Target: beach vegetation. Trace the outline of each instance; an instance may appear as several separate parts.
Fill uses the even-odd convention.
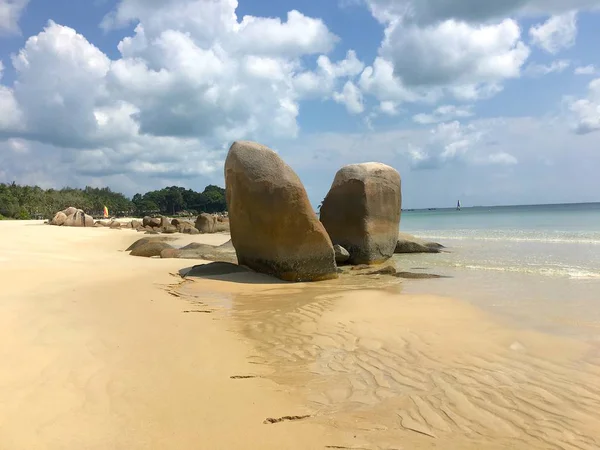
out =
[[[55,213],[71,206],[80,209],[93,216],[102,216],[104,205],[108,208],[111,216],[144,215],[160,214],[169,215],[194,215],[202,212],[213,213],[226,211],[225,193],[224,189],[214,185],[207,186],[202,193],[181,187],[173,186],[143,194],[137,194],[131,199],[121,193],[114,191],[107,187],[101,188],[96,188],[88,186],[83,189],[67,187],[60,189],[44,189],[38,186],[19,185],[14,183],[0,183],[0,217],[14,219],[26,220],[33,219],[51,219]]]

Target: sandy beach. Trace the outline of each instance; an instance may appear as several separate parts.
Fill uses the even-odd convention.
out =
[[[201,261],[131,257],[123,249],[145,235],[129,230],[52,227],[38,222],[2,221],[0,227],[4,239],[0,245],[0,361],[0,449],[8,449],[420,449],[596,449],[600,447],[600,348],[597,343],[556,336],[507,324],[461,300],[429,295],[402,294],[403,283],[375,277],[357,277],[310,284],[289,284],[246,274],[183,280],[177,272]],[[186,236],[184,240],[220,245],[229,238],[225,234]],[[287,416],[301,419],[269,422]]]

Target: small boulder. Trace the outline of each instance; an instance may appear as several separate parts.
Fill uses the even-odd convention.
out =
[[[175,238],[163,236],[157,236],[159,237],[152,238],[148,237],[139,239],[131,244],[125,251],[130,251],[142,245],[153,242],[164,242],[173,240]]]
[[[136,220],[132,220],[130,224],[131,224],[131,228],[135,229],[139,229],[139,228],[143,227],[143,225],[141,221]]]
[[[316,216],[301,181],[292,169],[271,149],[255,142],[239,141],[231,145],[225,164],[226,196],[232,241],[240,264],[262,273],[273,275],[285,281],[316,281],[338,277],[333,246],[327,232]]]
[[[439,253],[444,246],[434,242],[428,242],[406,233],[399,233],[397,244],[395,250],[395,254],[412,253]]]
[[[197,218],[195,224],[195,228],[198,229],[200,233],[215,233],[216,220],[215,216],[205,213],[201,213]]]
[[[334,245],[335,259],[337,264],[343,264],[347,262],[350,259],[350,255],[348,251],[344,248],[339,245]]]
[[[147,216],[143,218],[143,222],[142,223],[144,227],[152,227],[150,228],[160,227],[161,222],[161,218],[154,218]]]
[[[166,217],[165,216],[161,216],[160,219],[160,225],[158,225],[162,228],[166,227],[171,225],[171,221]]]
[[[169,225],[165,225],[167,226],[161,227],[161,232],[167,234],[173,234],[178,232],[177,228],[175,226]]]
[[[392,256],[397,244],[401,210],[401,181],[399,173],[393,168],[384,164],[372,162],[368,163],[347,165],[338,171],[330,189],[320,208],[320,218],[333,243],[342,246],[350,253],[350,264],[378,264],[384,262]]]
[[[134,256],[145,257],[149,257],[160,256],[161,252],[166,249],[173,248],[172,246],[167,243],[163,241],[158,240],[154,240],[137,246],[131,251],[130,255]]]
[[[121,223],[117,221],[112,221],[109,226],[112,229],[121,229]]]
[[[50,222],[51,225],[61,226],[65,223],[67,219],[67,215],[65,215],[65,213],[61,211],[62,212],[57,212],[54,217]]]

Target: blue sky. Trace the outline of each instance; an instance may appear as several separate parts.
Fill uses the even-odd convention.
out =
[[[315,206],[324,197],[337,170],[345,164],[377,160],[398,168],[403,180],[404,208],[452,206],[459,197],[464,205],[600,201],[600,182],[595,172],[600,165],[600,0],[509,0],[500,3],[469,0],[333,0],[326,1],[208,0],[0,0],[0,57],[3,69],[0,84],[0,181],[14,181],[48,187],[106,185],[129,195],[174,184],[199,189],[210,183],[223,184],[223,162],[229,145],[236,139],[256,140],[272,147],[298,172]]]

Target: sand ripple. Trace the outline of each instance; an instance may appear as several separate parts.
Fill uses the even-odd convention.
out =
[[[509,329],[493,322],[471,307],[442,299],[390,295],[379,292],[323,292],[313,288],[289,290],[279,288],[252,295],[239,295],[233,302],[233,314],[240,329],[255,342],[257,354],[253,362],[270,366],[273,371],[271,378],[282,386],[301,392],[316,412],[316,420],[355,433],[358,448],[507,448],[589,450],[600,448],[600,359],[596,348],[556,337]]]

